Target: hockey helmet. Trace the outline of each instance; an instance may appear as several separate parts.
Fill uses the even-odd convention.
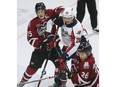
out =
[[[41,9],[44,10],[46,9],[46,7],[44,3],[42,2],[40,2],[36,4],[35,7],[35,12],[36,12]]]
[[[67,7],[61,12],[61,16],[65,18],[69,18],[74,17],[74,15],[73,8],[69,7]]]
[[[87,41],[86,40],[84,36],[82,36],[82,38],[80,39],[82,39],[80,44],[77,50],[77,52],[83,52],[88,53],[92,51],[92,48],[89,42]]]

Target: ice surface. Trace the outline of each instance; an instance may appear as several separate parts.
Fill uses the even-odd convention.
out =
[[[32,51],[33,51],[33,47],[30,45],[29,44],[26,37],[26,33],[28,24],[31,19],[36,16],[35,12],[34,7],[37,2],[42,2],[40,1],[44,2],[48,9],[49,8],[54,8],[62,5],[63,6],[67,6],[65,7],[69,6],[73,7],[75,10],[75,14],[76,12],[76,1],[78,0],[17,0],[17,82],[19,82],[20,81],[23,74],[26,68],[29,63]],[[92,45],[93,49],[93,53],[95,57],[95,59],[97,63],[98,66],[99,64],[99,35],[94,35],[89,38],[90,42]],[[86,13],[86,14],[82,24],[83,24],[83,25],[88,31],[89,34],[90,32],[91,34],[92,30],[90,23],[90,20],[89,15],[87,10]],[[54,74],[54,66],[51,61],[49,61],[46,68],[47,74],[43,77],[53,76]],[[45,80],[41,82],[41,86],[39,87],[46,87],[54,83],[53,79],[48,79],[50,80]],[[38,71],[30,80],[30,81],[35,80],[40,78],[41,72],[43,68],[43,65],[42,68],[38,70]],[[27,84],[23,87],[36,87],[37,85],[37,83],[29,83],[31,84]],[[68,80],[67,85],[67,87],[73,87],[73,85],[70,80]],[[69,60],[68,65],[70,68],[70,62]],[[97,1],[97,8],[98,6],[98,0]]]

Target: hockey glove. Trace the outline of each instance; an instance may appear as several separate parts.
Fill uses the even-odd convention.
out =
[[[67,53],[65,51],[62,55],[62,56],[64,60],[64,61],[68,61],[69,59],[69,57]]]
[[[47,37],[48,40],[47,41],[51,49],[53,49],[55,47],[54,44],[54,40],[53,42],[54,38],[54,34],[53,36],[52,34]]]
[[[64,59],[62,58],[58,58],[58,62],[61,63],[65,62],[64,61]]]
[[[59,66],[58,67],[59,71],[66,71],[67,70],[63,63],[59,63]]]
[[[44,41],[43,39],[43,43],[42,41],[38,47],[40,49],[46,49],[46,46],[47,42],[46,44],[47,39],[45,39]]]
[[[63,24],[63,20],[60,16],[59,18],[59,15],[56,15],[53,20],[55,24],[59,26],[59,27],[63,26],[64,22]]]
[[[55,86],[53,87],[60,87],[61,83],[61,80],[57,77],[55,77],[54,81],[55,79]]]
[[[66,72],[61,72],[60,70],[59,75],[57,77],[55,77],[55,82],[58,85],[54,87],[63,87],[61,85],[65,85],[67,81],[67,78],[66,78]],[[64,87],[64,86],[63,86]]]
[[[82,34],[80,43],[85,42],[86,42],[86,39]]]

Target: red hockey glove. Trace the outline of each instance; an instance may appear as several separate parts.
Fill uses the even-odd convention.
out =
[[[60,71],[64,70],[65,72],[66,68],[64,64],[64,59],[62,58],[58,58],[59,67],[58,65],[59,72]]]
[[[54,48],[54,42],[52,41],[48,43],[50,44],[49,45],[51,49]]]
[[[58,62],[61,63],[65,62],[64,61],[64,59],[62,58],[58,58]]]
[[[58,70],[61,71],[66,71],[66,68],[64,64],[63,63],[59,63]]]

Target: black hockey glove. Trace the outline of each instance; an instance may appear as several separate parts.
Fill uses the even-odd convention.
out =
[[[60,41],[59,36],[57,34],[56,36],[52,34],[49,34],[47,37],[47,42],[49,45],[51,49],[52,49],[57,46],[58,48],[58,44]]]
[[[57,16],[54,16],[53,22],[60,27],[63,26],[63,20],[60,16],[59,18],[59,15],[55,15]]]
[[[67,80],[67,78],[66,78],[66,73],[65,72],[59,72],[59,75],[55,78],[55,83],[56,83],[55,87],[62,87],[61,85],[65,84]],[[64,86],[63,87],[64,87]]]
[[[47,36],[47,43],[48,43],[50,48],[53,49],[54,47],[54,36],[55,35],[51,34]]]
[[[80,43],[85,42],[86,42],[86,40],[85,35],[84,37],[82,34]]]
[[[57,77],[56,76],[54,80],[56,84],[55,83],[55,87],[60,87],[61,83],[61,80]]]
[[[62,58],[65,60],[63,61],[67,61],[70,60],[68,55],[65,51],[62,55]]]

